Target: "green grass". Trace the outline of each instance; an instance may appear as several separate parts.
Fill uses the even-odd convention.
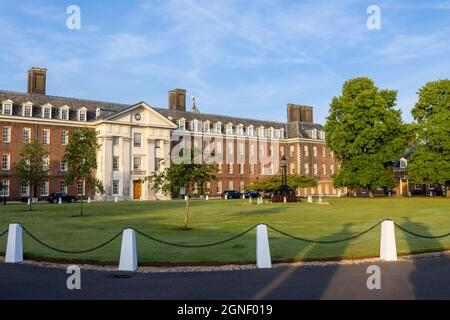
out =
[[[450,232],[450,199],[439,198],[383,198],[369,199],[342,198],[327,200],[331,205],[321,205],[302,203],[250,205],[245,200],[229,200],[191,201],[190,231],[182,230],[184,210],[184,201],[93,203],[85,206],[85,217],[75,217],[79,212],[79,204],[49,205],[35,205],[31,214],[24,205],[0,205],[0,233],[6,229],[9,223],[17,222],[22,224],[41,240],[55,247],[71,250],[81,250],[95,246],[110,238],[123,228],[133,227],[153,236],[171,242],[185,244],[204,244],[228,238],[243,231],[256,223],[268,223],[279,229],[298,236],[320,240],[339,239],[361,232],[384,218],[390,218],[407,228],[420,234],[435,235]],[[243,237],[219,246],[191,249],[166,246],[137,235],[139,263],[153,264],[188,263],[253,263],[255,259],[255,229]],[[339,244],[311,244],[289,239],[269,230],[272,259],[276,261],[291,261],[352,258],[378,256],[379,250],[380,226],[360,238]],[[104,263],[118,263],[120,249],[120,237],[104,248],[85,254],[62,254],[51,251],[24,234],[24,255],[33,258],[80,261],[100,261]],[[398,254],[403,254],[450,249],[450,238],[427,240],[408,236],[396,228]],[[0,237],[0,252],[4,254],[7,236]]]

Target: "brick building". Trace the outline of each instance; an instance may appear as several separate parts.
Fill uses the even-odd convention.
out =
[[[338,168],[338,162],[325,143],[325,134],[321,125],[313,122],[313,107],[293,104],[287,104],[287,122],[277,122],[201,113],[194,102],[187,111],[186,90],[176,89],[169,91],[167,108],[157,108],[143,102],[130,105],[52,96],[46,94],[46,69],[33,68],[28,71],[28,93],[23,93],[0,90],[1,115],[0,120],[2,138],[0,146],[1,171],[6,197],[12,201],[27,197],[30,191],[26,183],[15,180],[13,168],[23,144],[37,138],[48,148],[49,162],[52,178],[35,191],[36,196],[44,198],[52,192],[66,191],[70,194],[84,194],[82,183],[74,186],[66,186],[63,177],[67,166],[61,161],[64,151],[64,147],[70,137],[70,130],[86,126],[97,131],[101,148],[98,155],[98,168],[95,175],[104,183],[106,194],[96,196],[100,200],[123,199],[152,199],[165,196],[155,193],[145,179],[152,172],[161,170],[172,161],[177,161],[180,156],[180,149],[194,145],[196,149],[201,150],[199,161],[216,163],[219,167],[218,177],[207,186],[211,195],[218,195],[224,190],[238,190],[264,176],[279,174],[279,160],[283,154],[288,158],[288,173],[309,175],[317,180],[318,187],[297,191],[301,193],[336,195],[338,191],[333,188],[331,176]]]

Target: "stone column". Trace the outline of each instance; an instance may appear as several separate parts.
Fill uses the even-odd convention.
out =
[[[130,181],[131,181],[130,177],[131,167],[131,139],[127,137],[128,138],[122,138],[122,150],[121,157],[122,159],[121,164],[122,177],[123,191],[123,195],[124,199],[130,199],[131,194],[130,189],[132,187]]]
[[[147,175],[150,175],[155,172],[155,163],[156,157],[155,140],[153,139],[147,139],[148,147],[148,166]],[[155,192],[151,183],[147,184],[148,195],[148,199],[156,199],[155,194]]]
[[[104,141],[104,164],[105,162],[104,169],[104,182],[105,194],[107,197],[112,195],[112,182],[113,170],[112,166],[113,152],[112,138],[111,137],[107,137]]]

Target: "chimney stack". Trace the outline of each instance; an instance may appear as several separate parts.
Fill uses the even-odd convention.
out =
[[[293,122],[298,121],[302,122],[313,123],[313,107],[290,103],[288,104],[287,105],[287,114],[288,122]]]
[[[32,67],[28,72],[28,93],[31,94],[41,94],[45,95],[46,93],[46,75],[47,69],[43,68]]]
[[[186,111],[186,90],[182,89],[174,89],[169,91],[169,109],[171,110]]]

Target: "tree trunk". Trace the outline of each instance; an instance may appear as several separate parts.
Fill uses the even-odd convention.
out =
[[[32,197],[29,197],[30,203],[29,208],[29,212],[33,211],[32,210]]]
[[[446,197],[450,198],[450,186],[446,186],[446,190],[445,188],[446,192]]]
[[[189,199],[190,199],[189,195],[186,195],[185,208],[185,214],[184,223],[184,227],[187,231],[188,227],[189,210]]]
[[[83,199],[84,201],[84,197],[82,194],[81,196],[81,205],[80,216],[83,216],[83,206],[84,202]]]

